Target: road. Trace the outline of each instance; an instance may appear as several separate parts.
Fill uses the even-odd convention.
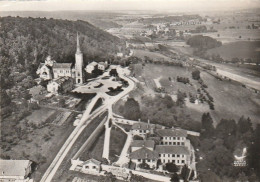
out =
[[[99,98],[103,98],[102,94],[98,94],[94,97],[86,110],[83,115],[79,124],[73,131],[64,144],[44,174],[40,182],[50,182],[54,176],[60,165],[71,148],[75,142],[78,137],[87,125],[97,116],[109,108],[109,106],[113,105],[115,103],[134,89],[135,85],[133,80],[124,75],[119,74],[119,78],[120,77],[125,80],[128,81],[129,85],[128,87],[124,89],[121,93],[115,96],[105,99],[104,104],[97,109],[91,114],[90,113],[96,102]]]

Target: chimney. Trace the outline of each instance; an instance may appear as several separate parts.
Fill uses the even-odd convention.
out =
[[[150,120],[148,118],[148,123],[150,126]]]

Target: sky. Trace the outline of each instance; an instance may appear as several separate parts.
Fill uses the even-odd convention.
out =
[[[112,10],[116,11],[125,10],[154,10],[161,11],[165,10],[170,11],[201,11],[224,10],[244,9],[253,8],[260,8],[260,0],[0,0],[0,11],[49,11],[72,10]]]

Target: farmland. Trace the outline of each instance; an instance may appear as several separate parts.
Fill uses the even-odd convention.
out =
[[[258,60],[259,63],[260,61],[260,41],[238,41],[240,42],[236,42],[225,44],[220,47],[214,48],[209,50],[208,53],[211,54],[219,54],[220,56],[221,57],[226,60],[230,60],[233,58],[250,58],[254,60]]]

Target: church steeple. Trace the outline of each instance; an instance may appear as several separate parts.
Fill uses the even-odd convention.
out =
[[[77,49],[76,54],[81,54],[80,46],[79,42],[79,38],[78,33],[77,31]]]

